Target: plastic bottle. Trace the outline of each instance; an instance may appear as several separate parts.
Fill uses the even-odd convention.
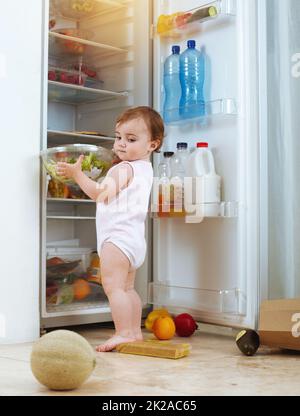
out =
[[[164,157],[162,162],[160,163],[162,164],[166,164],[167,166],[167,174],[168,178],[171,178],[171,162],[173,155],[174,157],[174,152],[170,152],[168,151],[163,153],[163,157]]]
[[[196,44],[195,40],[189,40],[187,43],[188,48],[180,55],[180,80],[182,93],[180,101],[180,116],[185,119],[199,117],[205,115],[204,85],[205,75],[205,62],[204,55],[196,49]]]
[[[171,207],[170,212],[170,216],[180,217],[185,216],[184,201],[184,187],[185,169],[183,164],[183,160],[178,159],[176,165],[172,165],[172,175],[170,183],[171,192],[170,195],[170,201]]]
[[[187,163],[190,154],[188,150],[188,144],[186,143],[177,143],[177,151],[174,155],[171,160],[171,167],[173,177],[174,175],[174,171],[176,171],[178,163],[181,163],[184,170],[184,177],[186,173]]]
[[[158,169],[159,173],[159,191],[158,214],[159,217],[164,217],[169,216],[170,210],[170,178],[171,174],[170,163],[170,159],[174,154],[174,152],[164,152],[162,161],[159,165]]]
[[[180,67],[180,47],[175,45],[176,46],[172,46],[172,54],[165,60],[164,67],[164,82],[165,96],[163,116],[166,123],[174,121],[179,120],[179,103],[181,95],[181,87],[179,75]]]
[[[192,177],[192,189],[190,188],[186,189],[186,192],[192,192],[192,198],[189,198],[194,206],[202,206],[202,211],[205,216],[217,216],[219,212],[221,199],[221,177],[216,174],[214,160],[212,152],[208,148],[208,143],[204,142],[198,142],[195,150],[191,154],[188,160],[187,177]]]

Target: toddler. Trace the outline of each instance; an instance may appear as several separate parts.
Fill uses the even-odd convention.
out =
[[[74,165],[61,162],[57,164],[57,174],[73,179],[89,197],[97,202],[96,224],[98,253],[101,260],[101,276],[103,288],[108,298],[115,327],[115,334],[103,344],[96,347],[99,352],[111,351],[119,344],[143,339],[141,329],[142,302],[134,288],[136,270],[143,264],[146,254],[145,225],[153,179],[153,171],[150,158],[153,151],[158,151],[162,145],[164,134],[164,127],[162,119],[158,113],[149,107],[136,107],[126,111],[117,119],[116,128],[116,136],[113,148],[119,163],[114,164],[100,184],[89,179],[81,170],[82,154]]]

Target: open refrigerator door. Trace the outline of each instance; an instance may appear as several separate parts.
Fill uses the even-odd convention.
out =
[[[130,107],[150,104],[150,42],[149,35],[151,16],[149,2],[124,0],[44,0],[45,23],[44,28],[44,75],[42,152],[47,170],[42,169],[41,236],[41,292],[40,303],[42,328],[87,323],[112,321],[110,309],[101,284],[101,261],[97,254],[95,218],[97,205],[79,190],[75,184],[58,181],[54,174],[48,175],[52,163],[85,154],[84,162],[90,165],[87,169],[91,174],[99,169],[105,173],[105,161],[96,157],[99,150],[102,155],[113,147],[115,121],[118,115]],[[150,253],[138,274],[136,288],[142,298],[144,311],[148,311],[147,288],[150,277],[151,258]],[[146,234],[150,240],[150,225],[147,221]]]
[[[257,55],[256,6],[254,1],[217,0],[208,4],[204,1],[187,0],[184,4],[178,0],[155,0],[154,5],[154,107],[163,115],[165,98],[164,79],[164,64],[174,45],[180,46],[182,52],[186,49],[188,40],[195,40],[198,49],[205,54],[205,78],[204,83],[205,105],[202,115],[184,119],[178,116],[166,124],[166,136],[163,151],[175,152],[177,143],[186,142],[192,152],[198,142],[207,142],[214,158],[217,174],[221,176],[221,200],[213,213],[205,206],[199,218],[183,214],[161,215],[154,199],[153,266],[153,280],[149,289],[149,302],[157,306],[164,306],[177,311],[193,311],[193,315],[203,322],[234,327],[255,327],[257,315],[258,269],[258,234],[259,220],[258,203],[259,187],[258,86],[257,69],[255,65]],[[154,156],[155,175],[159,177],[158,168],[163,154]]]

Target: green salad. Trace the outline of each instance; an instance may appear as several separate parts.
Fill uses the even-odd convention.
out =
[[[92,179],[96,180],[105,175],[111,166],[111,163],[99,159],[95,153],[91,153],[88,155],[84,156],[81,167],[83,172]],[[66,183],[73,183],[73,179],[65,178],[57,174],[56,170],[57,162],[53,160],[49,160],[44,164],[48,172],[53,179]],[[72,164],[75,164],[78,158],[70,157],[64,159],[64,162]]]

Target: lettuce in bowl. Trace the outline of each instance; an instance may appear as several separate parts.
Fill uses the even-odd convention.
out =
[[[113,151],[107,149],[99,146],[80,144],[72,144],[74,145],[69,145],[50,148],[41,152],[41,156],[45,168],[50,176],[54,179],[64,183],[74,183],[73,179],[63,177],[57,174],[56,167],[58,162],[65,162],[73,164],[77,161],[80,155],[83,154],[84,158],[82,162],[82,170],[87,176],[96,181],[100,178],[106,175],[106,174],[112,165],[114,155]]]

